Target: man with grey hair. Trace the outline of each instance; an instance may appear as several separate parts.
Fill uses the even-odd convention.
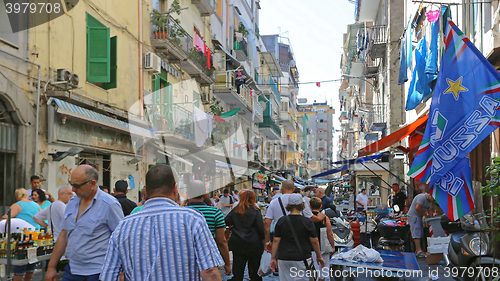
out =
[[[33,218],[38,224],[47,229],[51,229],[56,242],[61,231],[61,227],[60,225],[63,218],[68,201],[73,197],[73,193],[69,187],[61,187],[58,192],[58,200],[54,202],[46,208],[36,214]],[[44,223],[46,219],[49,223]]]
[[[293,193],[295,189],[295,183],[291,180],[286,180],[282,182],[282,196],[276,199],[272,200],[268,208],[265,219],[264,224],[265,239],[264,239],[266,250],[271,251],[271,245],[272,237],[270,237],[270,232],[272,232],[270,227],[273,220],[277,222],[280,218],[289,214],[285,209],[288,203],[289,197]],[[312,214],[309,204],[305,203],[305,208],[301,213],[303,217],[309,218],[315,222],[321,221],[325,218],[325,214],[320,213],[316,216]]]
[[[122,209],[117,199],[101,190],[97,185],[98,177],[98,171],[90,165],[80,165],[72,172],[69,183],[72,187],[72,191],[78,195],[69,200],[61,224],[61,232],[56,243],[47,269],[46,280],[51,281],[57,280],[56,265],[64,253],[70,262],[66,267],[64,276],[62,280],[78,280],[97,281],[104,263],[110,237],[120,221],[124,217]]]

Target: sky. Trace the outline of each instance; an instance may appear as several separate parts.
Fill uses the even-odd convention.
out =
[[[259,27],[261,35],[278,34],[289,38],[295,57],[299,74],[299,82],[316,82],[337,79],[341,78],[340,60],[343,49],[343,35],[347,30],[347,25],[354,23],[354,5],[345,0],[261,0],[260,20]],[[340,124],[338,120],[340,106],[338,102],[339,82],[324,82],[318,87],[314,84],[299,85],[299,98],[307,98],[308,103],[326,101],[335,109],[334,122],[335,129],[340,129]],[[334,136],[334,152],[337,147],[338,136]]]

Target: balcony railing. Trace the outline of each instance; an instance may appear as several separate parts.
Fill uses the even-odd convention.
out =
[[[275,94],[278,99],[279,101],[280,99],[280,93],[279,93],[277,84],[274,81],[272,77],[269,77],[269,83],[271,87],[271,88]]]
[[[233,71],[229,71],[225,72],[217,73],[217,80],[215,84],[215,91],[222,91],[227,90],[237,95],[243,100],[244,104],[247,108],[251,108],[252,102],[251,98],[250,89],[244,84],[240,86],[240,93],[237,92],[236,81],[236,77]]]
[[[368,34],[370,35],[370,41],[368,46],[368,50],[372,58],[381,58],[385,56],[386,46],[388,41],[387,32],[387,26],[383,25],[384,26],[375,26],[367,27]]]
[[[387,112],[386,105],[378,104],[376,105],[372,105],[368,114],[367,123],[369,127],[369,128],[374,124],[379,124],[386,123],[386,116]]]
[[[255,115],[256,117],[257,118],[256,120],[257,122],[257,119],[261,122],[263,121],[263,110],[259,102],[255,101],[254,104]]]
[[[259,128],[269,128],[273,130],[277,135],[281,137],[281,130],[277,124],[276,124],[272,118],[268,116],[264,116],[264,121],[261,123],[259,123]]]
[[[236,54],[236,58],[240,61],[246,61],[248,58],[248,44],[245,38],[243,38],[242,41],[236,42],[233,43],[233,49],[235,50]]]
[[[157,17],[160,23],[156,25],[152,24],[152,40],[167,40],[184,53],[182,54],[176,53],[177,50],[167,50],[165,53],[167,54],[167,58],[174,60],[171,56],[174,55],[179,62],[188,57],[192,59],[203,72],[209,77],[213,78],[215,70],[212,64],[213,61],[212,56],[209,61],[207,55],[199,47],[195,46],[193,38],[188,33],[179,23],[180,22],[169,15],[152,15]],[[155,46],[159,48],[157,43]]]
[[[149,121],[160,131],[165,131],[181,135],[185,137],[190,139],[194,139],[193,112],[185,108],[187,106],[184,104],[149,104],[145,106],[148,121]]]

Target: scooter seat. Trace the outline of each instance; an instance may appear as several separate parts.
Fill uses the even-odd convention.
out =
[[[460,253],[461,248],[460,244],[460,240],[463,236],[467,234],[466,232],[456,232],[451,234],[451,243],[453,248],[456,253]]]

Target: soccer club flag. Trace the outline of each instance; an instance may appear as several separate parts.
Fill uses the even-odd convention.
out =
[[[442,56],[441,67],[435,87],[426,129],[418,151],[408,175],[432,186],[452,169],[486,137],[496,129],[500,123],[500,75],[496,70],[451,20],[447,21],[444,43],[445,50]]]
[[[451,221],[454,221],[471,211],[475,207],[472,186],[472,181],[469,157],[463,157],[461,161],[448,172],[432,186],[430,187],[429,192],[433,197]]]

